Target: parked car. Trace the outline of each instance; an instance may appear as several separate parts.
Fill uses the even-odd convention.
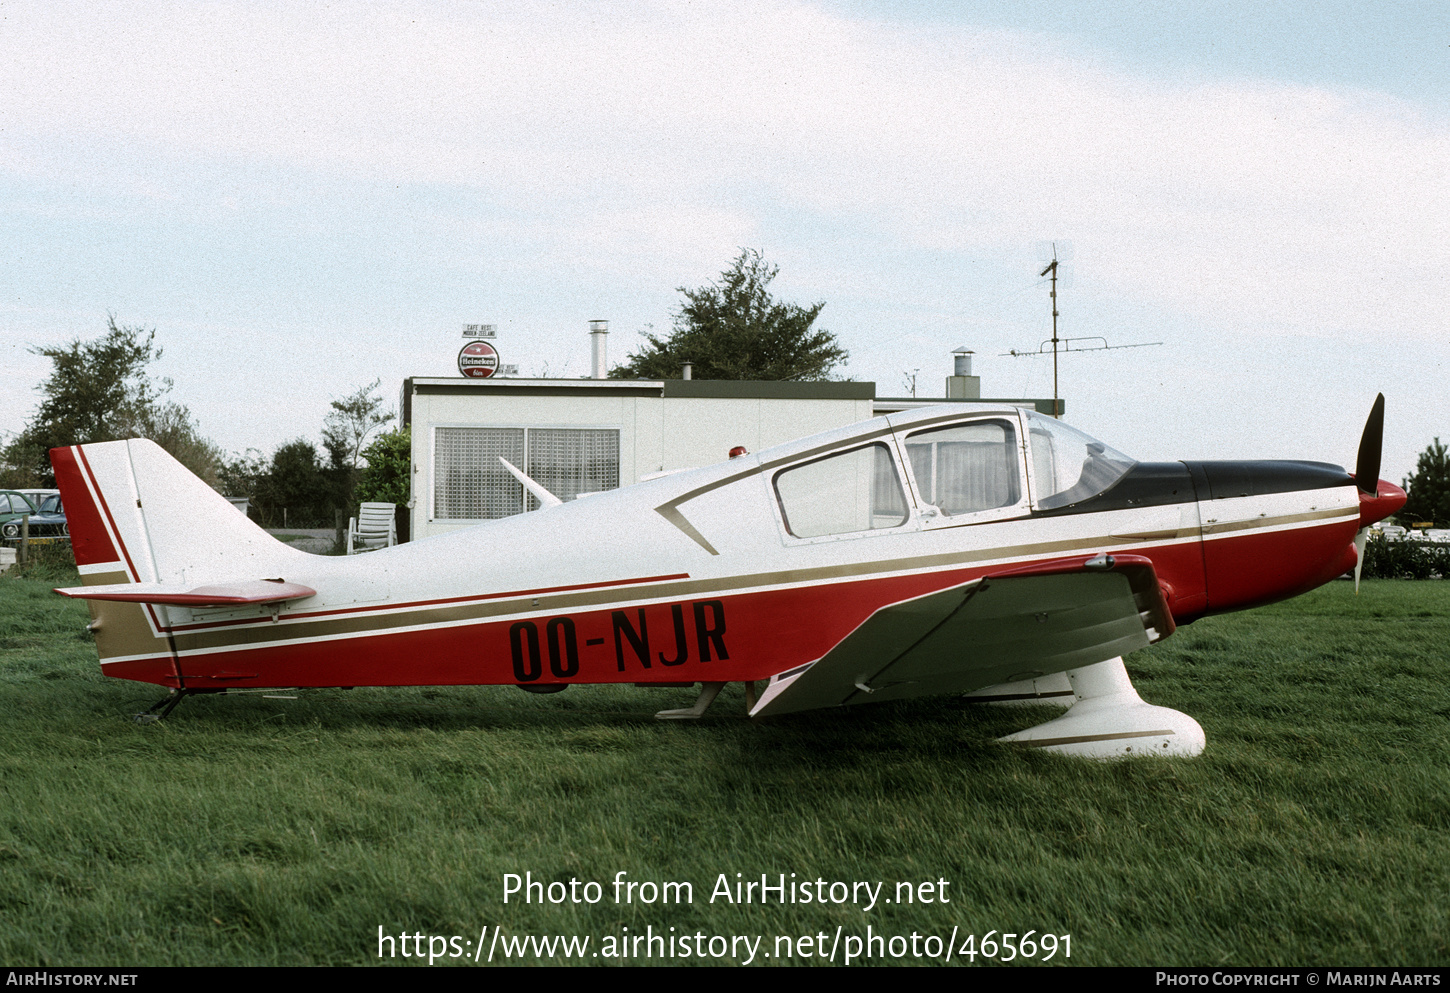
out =
[[[30,540],[39,543],[68,539],[70,533],[63,513],[43,513],[22,493],[15,491],[0,491],[0,538],[7,542],[19,541],[22,533],[22,517],[28,513],[30,517],[28,532]]]
[[[59,489],[29,488],[25,488],[21,487],[10,492],[17,492],[25,496],[31,504],[39,508],[46,497],[58,495]]]
[[[56,492],[37,502],[37,507],[41,515],[54,515],[60,519],[63,533],[69,535],[68,524],[65,518],[61,493]]]

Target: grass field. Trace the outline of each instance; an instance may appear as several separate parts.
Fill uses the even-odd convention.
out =
[[[692,692],[589,687],[540,698],[506,688],[310,691],[291,701],[245,696],[192,698],[161,724],[138,726],[130,718],[162,695],[158,688],[101,677],[81,604],[48,593],[60,575],[0,579],[0,955],[8,965],[362,964],[378,961],[378,933],[458,936],[464,944],[493,935],[591,935],[589,963],[608,935],[764,935],[760,951],[775,952],[778,935],[938,935],[1001,932],[1071,935],[1071,964],[1447,964],[1450,952],[1450,582],[1367,582],[1358,599],[1343,581],[1282,605],[1197,622],[1127,663],[1144,698],[1194,715],[1209,735],[1202,758],[1101,764],[1015,750],[992,740],[1052,714],[978,707],[950,698],[804,715],[757,725],[742,719],[740,688],[732,686],[700,723],[655,722],[656,708],[688,705]],[[708,898],[720,874],[886,884],[947,880],[946,903],[736,905]],[[528,872],[536,879],[604,883],[598,904],[503,903],[503,874]],[[615,903],[610,882],[623,870],[631,881],[690,881],[692,904]]]

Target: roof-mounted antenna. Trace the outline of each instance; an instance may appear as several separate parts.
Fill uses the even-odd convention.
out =
[[[1061,351],[1087,351],[1142,347],[1161,345],[1162,342],[1141,343],[1128,345],[1112,346],[1101,336],[1078,337],[1063,339],[1058,334],[1057,286],[1059,262],[1056,241],[1051,244],[1052,259],[1038,276],[1051,276],[1050,296],[1052,308],[1052,338],[1043,342],[1035,352],[1012,350],[1000,354],[1016,357],[1033,356],[1045,353],[1046,346],[1050,343],[1052,347],[1053,363],[1053,417],[1061,417],[1061,406],[1059,398],[1059,344],[1063,345]],[[1087,340],[1101,341],[1103,345],[1097,346],[1073,348],[1072,343]]]
[[[1053,409],[1052,414],[1054,418],[1060,417],[1061,410],[1059,398],[1058,375],[1058,349],[1059,341],[1057,323],[1059,312],[1057,306],[1057,295],[1058,261],[1055,241],[1052,247],[1052,260],[1039,276],[1047,276],[1050,272],[1051,280],[1051,288],[1050,293],[1052,317],[1052,339],[1054,367]]]

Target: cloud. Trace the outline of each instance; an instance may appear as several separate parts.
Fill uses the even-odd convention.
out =
[[[723,4],[268,6],[246,4],[8,8],[0,82],[8,94],[0,168],[41,169],[51,142],[88,150],[65,163],[95,185],[135,190],[138,205],[173,195],[166,172],[240,160],[372,183],[442,185],[484,196],[497,206],[499,231],[581,262],[594,250],[605,272],[637,252],[664,272],[677,265],[713,271],[745,239],[790,225],[852,230],[842,259],[888,246],[902,253],[984,252],[1010,257],[1046,233],[1076,241],[1079,279],[1222,328],[1355,336],[1390,326],[1406,337],[1439,335],[1431,278],[1446,265],[1443,232],[1450,227],[1450,130],[1442,116],[1377,95],[1256,81],[1166,80],[1137,75],[1037,37],[938,25],[929,30],[850,19],[811,4],[746,2]]]

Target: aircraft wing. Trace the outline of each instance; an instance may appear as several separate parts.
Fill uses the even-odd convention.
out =
[[[881,607],[821,659],[773,677],[750,716],[754,717],[942,693],[954,693],[1094,664],[1144,647],[1171,634],[1176,627],[1150,558],[1125,554],[1060,559],[990,574],[962,585]]]
[[[175,583],[126,583],[55,589],[55,593],[74,598],[157,604],[192,607],[227,606],[273,603],[313,596],[316,591],[306,586],[277,579],[263,579],[195,586]]]

